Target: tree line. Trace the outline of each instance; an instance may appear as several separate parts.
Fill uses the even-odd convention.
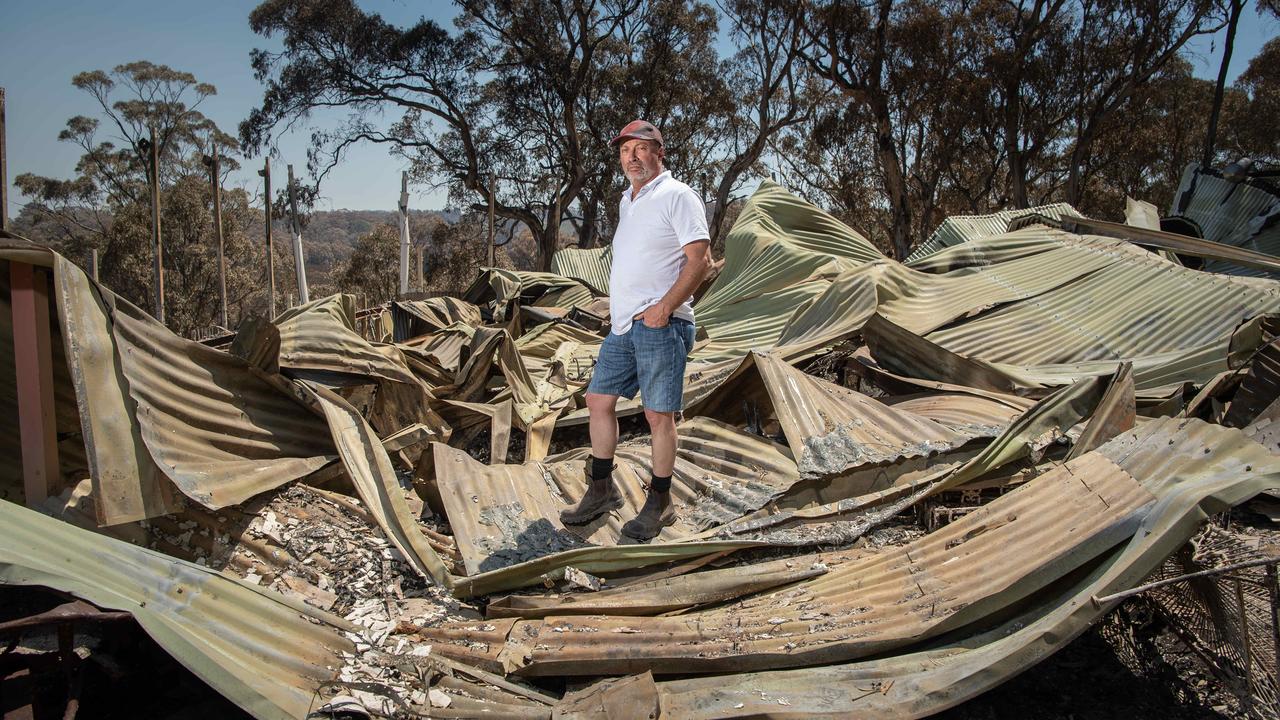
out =
[[[1193,77],[1187,43],[1220,29],[1245,0],[733,0],[459,0],[452,28],[425,19],[401,28],[347,0],[266,0],[247,18],[254,32],[282,41],[280,51],[255,50],[251,62],[264,94],[232,138],[199,112],[216,88],[184,72],[142,61],[77,75],[72,82],[95,102],[96,115],[71,117],[59,137],[84,153],[71,180],[20,174],[15,183],[31,199],[17,225],[78,260],[98,249],[102,281],[144,308],[151,284],[146,138],[157,127],[170,327],[188,333],[214,324],[218,292],[207,156],[217,143],[226,175],[242,159],[263,155],[291,128],[312,126],[304,206],[355,143],[372,143],[409,162],[413,182],[445,189],[462,222],[414,219],[414,238],[432,238],[429,262],[439,288],[456,288],[484,259],[487,234],[480,219],[492,201],[502,233],[516,238],[500,262],[547,270],[553,252],[569,243],[588,248],[610,241],[624,180],[607,142],[625,122],[640,116],[660,124],[668,145],[668,166],[709,201],[714,246],[720,248],[738,202],[756,181],[770,177],[848,223],[902,259],[946,217],[1063,201],[1100,218],[1119,215],[1126,194],[1166,205],[1185,164],[1202,158],[1207,127],[1216,104],[1214,83]],[[1247,155],[1264,164],[1280,162],[1280,40],[1271,40],[1223,95],[1212,163]],[[265,312],[265,258],[258,198],[234,189],[223,194],[231,317]],[[356,290],[377,301],[394,295],[394,231],[375,227],[358,240],[361,250],[332,271],[324,290]],[[286,242],[276,243],[281,281],[292,271]],[[345,108],[341,122],[321,124],[314,110]],[[1276,0],[1263,0],[1248,11],[1278,14]]]
[[[713,245],[722,239],[728,202],[752,180],[772,174],[797,193],[835,212],[901,259],[948,214],[984,212],[1061,200],[1087,213],[1114,214],[1126,194],[1147,197],[1169,193],[1183,166],[1199,156],[1213,96],[1213,84],[1192,77],[1187,43],[1222,28],[1236,0],[719,0],[716,5],[680,0],[460,0],[453,30],[426,19],[400,28],[348,0],[267,0],[249,15],[254,32],[283,39],[283,51],[254,53],[253,67],[266,88],[262,102],[239,127],[245,148],[260,152],[282,128],[320,108],[347,108],[346,120],[315,133],[310,168],[322,179],[353,142],[379,143],[412,162],[416,180],[448,188],[452,203],[481,210],[492,200],[499,216],[524,224],[537,241],[539,270],[566,241],[587,247],[609,239],[623,182],[606,142],[627,120],[643,116],[661,125],[669,146],[669,166],[711,201]],[[1228,95],[1214,160],[1245,153],[1265,162],[1278,159],[1276,132],[1264,113],[1275,101],[1277,43],[1273,40]],[[1274,0],[1265,0],[1256,11],[1276,13]]]

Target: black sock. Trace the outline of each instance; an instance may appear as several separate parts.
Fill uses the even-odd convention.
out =
[[[591,460],[590,475],[593,482],[598,482],[606,480],[610,478],[613,470],[613,458],[602,459],[592,456]]]
[[[670,475],[665,477],[659,477],[655,475],[651,475],[651,488],[656,491],[663,493],[669,493],[671,486],[672,478]]]

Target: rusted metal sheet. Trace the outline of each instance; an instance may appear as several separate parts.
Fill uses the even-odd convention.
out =
[[[393,301],[390,308],[393,325],[393,341],[400,342],[442,329],[456,323],[472,326],[480,325],[483,321],[479,308],[474,304],[452,297],[437,297],[424,300],[408,301]]]
[[[355,650],[341,632],[353,628],[350,623],[309,606],[231,579],[213,570],[71,526],[7,502],[0,502],[0,584],[37,585],[66,592],[105,608],[130,612],[148,634],[205,682],[255,717],[284,719],[305,717],[318,706],[317,686],[336,677],[336,669],[343,665],[341,653]]]
[[[1245,427],[1253,422],[1280,397],[1280,339],[1274,339],[1261,348],[1251,359],[1248,371],[1232,401],[1222,423],[1232,427]]]
[[[239,503],[257,494],[313,472],[335,456],[324,422],[293,398],[249,371],[241,359],[175,336],[144,313],[118,297],[104,296],[129,392],[137,407],[137,417],[142,438],[160,470],[188,497],[210,508]]]
[[[474,304],[492,303],[495,309],[494,316],[499,321],[508,319],[506,313],[510,303],[526,297],[536,306],[569,308],[575,306],[592,304],[594,295],[586,286],[574,279],[551,273],[486,268],[463,295],[463,299]]]
[[[958,432],[973,437],[995,437],[1014,419],[1032,405],[1033,401],[1022,399],[1018,404],[965,393],[937,393],[894,398],[888,404],[894,408],[933,420]]]
[[[759,429],[768,417],[777,419],[803,476],[833,474],[864,465],[884,463],[907,457],[930,454],[954,448],[971,439],[942,424],[885,405],[852,390],[805,374],[773,355],[752,353],[710,397],[686,409],[688,416],[708,415]]]
[[[639,616],[664,614],[697,606],[718,603],[810,579],[829,572],[824,562],[798,559],[785,559],[768,563],[705,571],[697,574],[642,582],[630,582],[598,592],[557,594],[549,596],[512,595],[492,601],[485,607],[488,617],[513,617],[532,618],[573,615]]]
[[[892,650],[968,624],[1017,602],[1103,553],[1134,532],[1153,496],[1119,467],[1100,455],[1089,455],[1042,476],[919,541],[836,569],[824,576],[723,608],[671,618],[548,618],[542,621],[494,621],[488,630],[462,624],[423,631],[439,651],[466,661],[526,674],[583,674],[723,672],[829,663]],[[1043,507],[1057,508],[1046,517]]]
[[[336,385],[364,381],[374,378],[410,384],[417,382],[399,349],[394,346],[365,340],[355,329],[355,298],[351,295],[334,295],[289,309],[274,320],[280,334],[279,365],[292,374]]]
[[[98,522],[103,525],[114,525],[172,513],[180,506],[179,493],[156,465],[143,440],[134,400],[130,395],[101,290],[91,285],[83,270],[62,258],[53,256],[62,342],[80,422]]]
[[[925,717],[961,703],[1008,680],[1066,644],[1093,625],[1110,607],[1096,608],[1088,599],[1138,584],[1196,532],[1208,514],[1243,501],[1268,485],[1280,482],[1280,461],[1241,433],[1194,420],[1163,419],[1145,425],[1101,447],[1097,453],[1111,457],[1159,498],[1147,512],[1140,531],[1112,551],[1093,571],[1054,588],[992,628],[961,635],[934,647],[865,661],[821,667],[658,682],[663,712],[674,716],[708,718],[748,717],[777,713],[782,698],[786,713],[914,718]],[[1212,447],[1212,453],[1169,453],[1169,446]]]
[[[966,357],[1017,366],[1087,365],[1092,362],[1134,361],[1135,370],[1142,369],[1141,359],[1187,351],[1203,345],[1224,345],[1241,322],[1280,309],[1280,287],[1190,270],[1118,241],[1110,247],[1100,246],[1097,251],[1112,253],[1118,261],[1068,285],[1051,290],[1030,301],[1000,307],[964,323],[927,334],[929,340]],[[1081,243],[1072,236],[1064,236],[1063,243]]]
[[[625,500],[623,508],[582,527],[567,527],[559,522],[559,512],[578,500],[586,490],[585,450],[578,450],[537,464],[484,466],[457,449],[435,445],[435,481],[469,574],[473,575],[580,548],[618,545],[622,523],[637,512],[645,499],[644,485],[651,475],[648,442],[621,444],[615,457],[614,478]],[[757,509],[786,490],[799,478],[795,464],[784,447],[706,417],[682,422],[672,490],[680,521],[662,531],[654,542],[670,542]]]

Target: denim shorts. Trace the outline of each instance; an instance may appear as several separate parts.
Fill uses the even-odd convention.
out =
[[[657,412],[679,412],[682,408],[684,371],[687,357],[694,343],[695,331],[693,322],[673,316],[666,327],[650,329],[640,318],[633,321],[627,333],[621,335],[610,332],[603,342],[587,392],[633,398],[639,390],[645,409]]]

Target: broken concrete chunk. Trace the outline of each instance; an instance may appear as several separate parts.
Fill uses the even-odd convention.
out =
[[[429,698],[431,706],[437,708],[447,708],[451,703],[451,699],[447,694],[440,690],[434,688],[429,691]]]

